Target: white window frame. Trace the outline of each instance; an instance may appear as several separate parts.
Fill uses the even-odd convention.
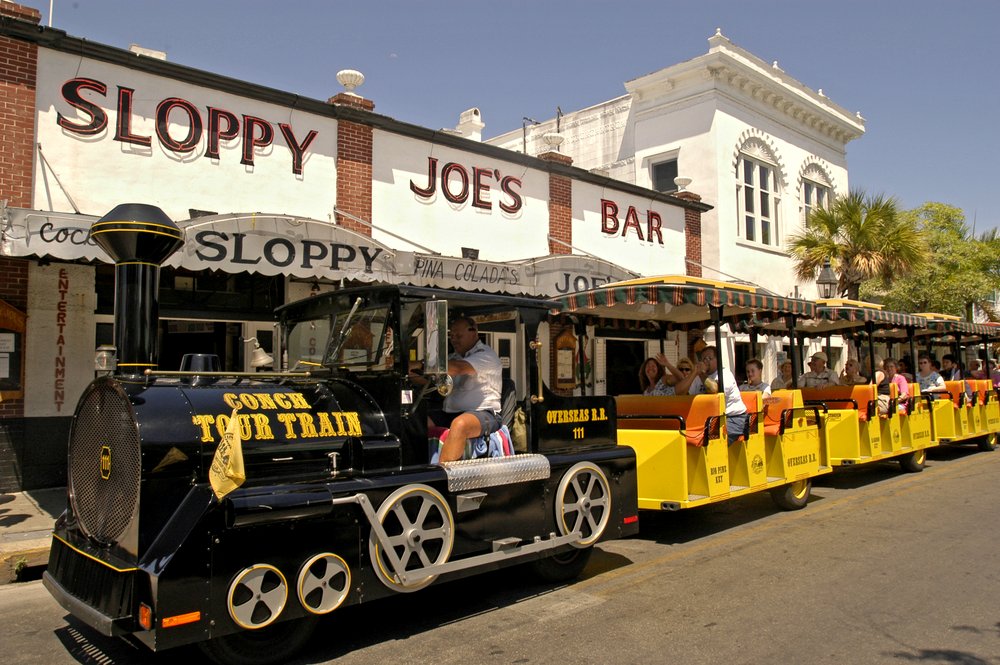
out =
[[[801,183],[799,188],[800,202],[800,217],[803,227],[812,209],[820,208],[828,210],[832,204],[834,194],[832,185],[829,177],[825,170],[817,164],[812,163],[801,172]],[[817,199],[817,193],[823,195]]]
[[[748,242],[768,247],[779,247],[781,242],[779,209],[780,211],[781,196],[778,184],[778,169],[775,163],[741,152],[737,164],[736,182],[738,218],[737,227],[737,236]],[[768,182],[766,188],[761,186],[761,169],[766,169],[768,173]],[[750,173],[750,180],[748,183],[746,168],[748,164],[753,167]],[[768,239],[764,241],[765,229],[768,233]],[[751,206],[747,205],[749,195]],[[768,214],[763,214],[766,206]]]

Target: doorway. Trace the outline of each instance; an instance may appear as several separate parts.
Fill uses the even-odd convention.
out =
[[[635,394],[641,392],[638,377],[639,368],[645,359],[645,341],[606,339],[604,343],[604,365],[606,373],[606,394],[613,396],[625,394]]]

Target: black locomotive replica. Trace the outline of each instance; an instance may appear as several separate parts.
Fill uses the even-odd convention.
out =
[[[342,607],[505,566],[527,562],[552,580],[578,576],[596,542],[638,532],[635,454],[617,445],[613,397],[562,397],[546,388],[538,357],[549,350],[535,336],[554,303],[542,300],[400,286],[349,287],[284,306],[279,310],[286,372],[159,371],[155,365],[159,267],[182,243],[183,233],[159,208],[127,203],[94,224],[90,235],[116,262],[115,338],[118,369],[92,382],[78,402],[68,448],[68,507],[56,524],[44,585],[63,607],[101,633],[140,642],[157,651],[196,642],[218,662],[282,661],[305,641],[319,617]],[[518,454],[433,465],[427,425],[428,398],[448,388],[446,331],[449,311],[479,320],[481,329],[514,333],[527,381],[509,402],[524,432]],[[219,500],[209,484],[209,471],[219,444],[229,427],[239,427],[246,482]],[[426,384],[416,385],[409,376],[410,351],[423,353]]]

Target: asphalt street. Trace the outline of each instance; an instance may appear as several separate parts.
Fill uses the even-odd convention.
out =
[[[1000,538],[996,527],[1000,480],[1000,451],[984,454],[970,448],[933,450],[925,472],[904,475],[891,462],[845,470],[820,479],[811,502],[802,512],[780,513],[765,494],[673,514],[643,514],[640,537],[602,544],[581,579],[563,587],[532,582],[522,569],[511,569],[339,611],[324,621],[299,662],[353,664],[378,662],[491,663],[681,663],[688,665],[731,663],[946,663],[968,665],[1000,663]],[[6,663],[200,663],[200,653],[190,648],[156,655],[95,635],[55,605],[38,582],[0,586],[0,623]]]

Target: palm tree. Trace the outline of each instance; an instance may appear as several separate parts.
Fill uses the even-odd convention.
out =
[[[829,209],[815,208],[808,218],[802,233],[789,236],[789,250],[796,262],[795,275],[802,280],[813,280],[826,261],[830,261],[831,266],[838,274],[838,290],[841,295],[856,300],[859,296],[859,288],[863,280],[877,278],[886,283],[907,273],[926,256],[926,248],[922,232],[907,216],[899,214],[896,200],[880,194],[869,196],[855,189],[845,197],[837,198]]]

